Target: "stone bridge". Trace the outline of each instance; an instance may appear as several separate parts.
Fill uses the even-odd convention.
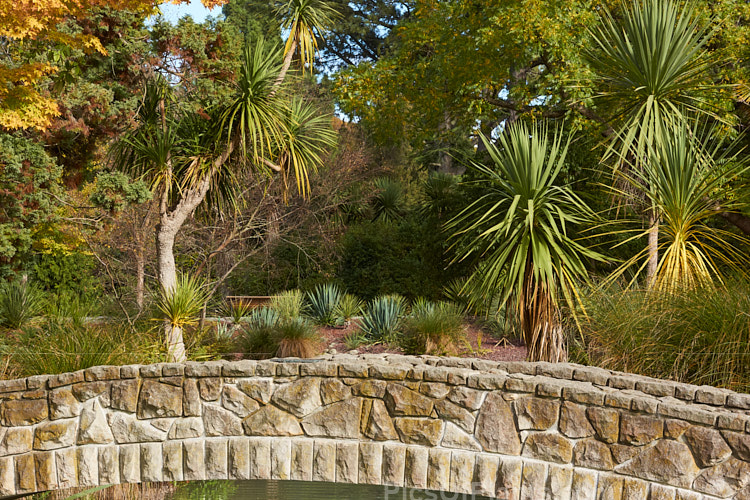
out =
[[[750,395],[659,380],[569,364],[496,363],[479,359],[393,356],[334,356],[313,360],[246,361],[97,367],[78,372],[0,382],[0,497],[40,491],[105,484],[214,479],[281,479],[391,485],[511,499],[750,499]]]

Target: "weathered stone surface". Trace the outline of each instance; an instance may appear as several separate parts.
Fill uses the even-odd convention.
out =
[[[449,490],[453,492],[464,494],[471,494],[473,491],[472,479],[475,461],[473,453],[462,451],[455,451],[451,453]]]
[[[292,414],[300,418],[304,417],[321,407],[322,403],[320,395],[321,390],[320,385],[320,379],[315,377],[306,377],[293,382],[278,387],[272,396],[271,401],[278,406]]]
[[[228,479],[228,439],[221,439],[219,440],[211,440],[205,442],[205,471],[206,479]]]
[[[185,379],[183,386],[183,412],[184,416],[201,416],[202,407],[198,389],[197,382],[195,379]]]
[[[430,398],[437,399],[441,399],[446,397],[451,390],[451,386],[446,384],[441,383],[429,382],[424,382],[419,385],[419,392],[424,395]]]
[[[442,419],[454,423],[467,432],[472,433],[474,432],[475,422],[475,417],[466,409],[456,404],[446,400],[443,400],[436,402],[434,406],[437,413]]]
[[[486,451],[496,452],[508,455],[519,455],[521,451],[521,443],[515,425],[510,405],[502,398],[502,392],[493,392],[488,394],[480,411],[477,421],[475,433],[477,439]]]
[[[218,400],[221,393],[222,383],[221,378],[217,377],[198,378],[198,386],[200,397],[205,401],[214,401]]]
[[[573,473],[573,469],[554,465],[550,465],[548,471],[545,486],[545,499],[554,500],[570,500]]]
[[[520,500],[538,500],[545,497],[545,489],[546,465],[537,463],[528,463],[524,465],[521,480],[521,489]]]
[[[118,444],[125,443],[138,443],[162,441],[166,439],[166,433],[155,428],[146,421],[139,421],[134,416],[120,413],[116,413],[109,416],[109,423],[115,440]]]
[[[625,478],[623,481],[622,496],[622,500],[639,500],[646,499],[648,495],[649,486],[646,482],[630,478]]]
[[[181,443],[177,442],[165,442],[162,447],[163,465],[163,481],[183,481],[183,447]]]
[[[620,433],[619,440],[621,443],[635,445],[639,446],[647,444],[662,437],[663,431],[663,425],[662,421],[654,417],[627,414],[623,414],[620,420]]]
[[[339,442],[336,446],[336,482],[351,483],[357,483],[358,475],[358,456],[359,448],[357,442]]]
[[[123,380],[112,382],[110,392],[110,406],[115,409],[131,413],[136,412],[138,400],[139,382],[138,378],[137,379]]]
[[[732,496],[739,490],[750,484],[750,464],[743,462],[733,457],[722,463],[702,471],[700,473],[692,485],[694,490],[705,493],[725,498]]]
[[[116,484],[120,483],[119,466],[119,459],[118,446],[111,446],[99,447],[98,465],[99,477],[99,484]],[[174,445],[181,447],[180,443],[171,443]]]
[[[372,400],[372,407],[369,413],[364,429],[363,434],[371,439],[378,441],[397,440],[398,436],[395,429],[391,418],[387,411],[384,403],[380,400]]]
[[[504,458],[500,460],[498,469],[495,495],[498,499],[507,500],[516,500],[520,497],[522,478],[522,474],[523,466],[521,460],[506,459]]]
[[[368,484],[377,485],[381,484],[382,476],[382,453],[383,445],[379,443],[374,443],[362,442],[359,446],[359,463],[358,480],[359,484]]]
[[[365,397],[370,397],[382,399],[385,394],[387,384],[388,385],[387,381],[368,379],[361,381],[355,378],[356,382],[352,387],[352,390],[355,395]]]
[[[240,390],[252,398],[261,403],[266,404],[270,401],[271,396],[273,392],[273,383],[271,379],[259,379],[246,379],[238,381],[237,386]]]
[[[512,405],[515,412],[519,430],[546,430],[550,428],[557,422],[560,406],[559,401],[552,400],[533,397],[523,397],[514,401]]]
[[[672,439],[677,439],[684,434],[687,429],[691,427],[691,423],[679,420],[668,419],[664,421],[664,437]]]
[[[595,431],[596,437],[606,443],[615,443],[618,441],[619,419],[619,413],[615,410],[605,408],[591,407],[587,409],[586,413]]]
[[[242,421],[233,413],[223,408],[207,404],[203,407],[203,420],[206,436],[228,436],[243,435]]]
[[[320,397],[324,405],[327,405],[347,399],[351,396],[351,388],[347,386],[337,378],[328,378],[320,381]]]
[[[495,496],[495,485],[497,478],[497,473],[499,465],[499,457],[487,454],[475,454],[475,466],[473,480],[473,494],[488,497]]]
[[[730,456],[732,451],[725,441],[720,433],[716,430],[698,426],[693,426],[684,433],[684,438],[693,453],[694,458],[699,467],[703,468],[708,467],[718,464]]]
[[[250,467],[250,479],[271,479],[271,439],[263,438],[249,439]]]
[[[182,402],[183,392],[182,388],[168,384],[164,384],[152,379],[147,379],[143,381],[137,407],[137,414],[139,419],[170,417],[182,416],[183,405]]]
[[[428,453],[427,488],[432,490],[441,491],[445,491],[449,490],[450,472],[451,452],[443,449],[430,449]]]
[[[693,479],[698,474],[698,468],[693,459],[689,449],[685,444],[669,440],[660,440],[653,446],[645,449],[630,461],[616,467],[614,471],[644,479],[657,481],[684,488],[690,487]]]
[[[34,425],[48,418],[48,410],[47,399],[43,400],[4,400],[0,406],[0,420],[3,426],[10,427]]]
[[[561,406],[560,421],[559,427],[561,432],[565,435],[571,438],[583,438],[593,436],[595,432],[593,427],[586,416],[586,407],[566,400]]]
[[[125,483],[135,483],[140,482],[140,445],[126,445],[124,446],[120,446],[120,455],[119,459],[121,480]],[[202,442],[200,447],[202,451]]]
[[[584,439],[575,443],[574,452],[574,465],[593,469],[608,470],[612,470],[614,466],[613,457],[609,447],[605,444],[595,439]]]
[[[359,438],[360,422],[362,411],[362,398],[351,398],[350,400],[343,401],[324,407],[318,411],[309,415],[302,420],[302,427],[308,436],[316,436],[346,438]]]
[[[0,458],[0,495],[5,496],[12,496],[16,494],[15,483],[13,460],[12,458]]]
[[[72,417],[80,415],[80,403],[73,395],[69,387],[63,387],[49,392],[48,400],[49,402],[49,418],[53,420]]]
[[[452,388],[450,392],[447,396],[447,399],[470,410],[478,410],[481,406],[485,396],[485,392],[473,389],[463,386],[457,386]]]
[[[482,451],[482,449],[478,442],[474,439],[473,435],[468,434],[453,423],[447,422],[445,425],[445,429],[442,441],[441,443],[443,447],[477,451]]]
[[[148,421],[151,425],[164,432],[168,432],[176,419],[174,418],[163,418],[159,419],[153,419]]]
[[[402,487],[404,486],[406,459],[406,446],[398,444],[384,444],[382,462],[383,467],[382,472],[382,484],[387,485]]]
[[[571,500],[596,500],[597,488],[597,475],[594,471],[580,470],[575,470],[573,474],[573,479],[571,491]]]
[[[42,490],[49,490],[56,487],[56,472],[53,452],[38,452],[34,454],[34,462],[35,468],[37,489]]]
[[[552,432],[546,433],[538,433],[530,434],[526,439],[523,449],[523,455],[526,456],[549,462],[568,463],[572,462],[573,452],[573,448],[570,441],[556,433]]]
[[[622,500],[623,478],[606,474],[599,475],[599,481],[597,487],[597,500]]]
[[[231,411],[241,418],[243,418],[260,409],[260,405],[256,400],[251,398],[234,386],[227,385],[223,387],[222,396],[222,406]]]
[[[271,457],[271,479],[278,480],[286,480],[290,479],[291,473],[291,441],[288,439],[280,439],[276,438],[271,440],[270,459]]]
[[[628,445],[613,444],[609,446],[612,456],[617,464],[623,463],[629,460],[642,451],[641,448]]]
[[[427,488],[428,464],[428,449],[419,447],[407,447],[405,457],[405,487],[412,488]]]
[[[61,489],[66,489],[76,487],[78,484],[77,470],[78,472],[76,448],[67,448],[55,451],[55,455],[57,478],[58,484]],[[2,478],[0,478],[0,482],[2,482]]]
[[[312,481],[314,444],[313,440],[295,440],[292,442],[291,455],[291,480],[308,481]]]
[[[86,487],[98,486],[98,451],[96,447],[77,447],[78,478],[79,486]],[[140,447],[147,446],[149,445],[141,445]]]
[[[31,454],[27,454],[14,457],[16,478],[17,492],[20,493],[28,493],[36,490],[36,482],[35,467],[33,457]]]
[[[51,450],[74,445],[76,439],[77,423],[73,418],[61,421],[56,421],[43,423],[36,426],[34,433],[34,443],[33,445],[35,450]]]
[[[202,436],[204,433],[203,419],[196,417],[190,417],[175,420],[169,431],[168,436],[169,439],[188,439]]]
[[[108,390],[109,386],[107,383],[100,381],[94,382],[87,382],[75,384],[71,388],[73,394],[79,401],[83,402],[104,394]]]
[[[320,440],[315,440],[313,447],[314,452],[313,465],[312,480],[317,481],[334,482],[336,475],[336,445],[334,441]]]
[[[742,433],[730,432],[726,431],[722,433],[726,441],[729,445],[738,459],[745,461],[750,462],[750,436],[746,434]]]
[[[407,388],[399,384],[388,384],[384,400],[392,416],[428,416],[432,413],[433,407],[433,400],[417,392]]]
[[[33,433],[32,429],[27,427],[25,428],[14,428],[8,429],[0,442],[0,456],[18,454],[27,452],[32,449],[33,439]]]
[[[80,419],[80,429],[78,437],[78,444],[104,444],[113,442],[113,435],[107,422],[105,414],[98,401],[95,400],[92,406],[83,410]]]
[[[268,405],[246,418],[242,423],[246,435],[255,436],[294,436],[303,434],[302,429],[298,421],[291,415],[273,406]]]
[[[443,426],[443,421],[436,419],[405,417],[399,417],[395,419],[395,427],[403,443],[410,444],[415,444],[429,446],[436,446],[439,442]]]

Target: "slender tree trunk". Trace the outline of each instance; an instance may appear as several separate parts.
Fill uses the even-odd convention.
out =
[[[281,70],[274,83],[272,92],[271,93],[271,98],[275,95],[279,87],[284,80],[287,73],[291,65],[292,60],[297,47],[297,42],[296,38],[293,40],[288,52],[285,56]]]
[[[548,290],[536,282],[529,256],[527,263],[522,292],[518,298],[518,304],[520,316],[520,324],[527,350],[527,361],[567,362],[567,352],[564,332],[558,320],[557,308]]]
[[[137,276],[136,291],[136,302],[139,312],[143,310],[145,293],[145,261],[143,248],[139,240],[135,254],[136,260],[136,272]]]
[[[653,210],[649,217],[649,221],[650,229],[648,237],[648,254],[647,277],[647,283],[649,288],[653,286],[656,278],[659,260],[658,251],[659,220]]]

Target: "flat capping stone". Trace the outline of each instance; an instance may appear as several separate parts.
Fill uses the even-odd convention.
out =
[[[15,379],[11,380],[0,380],[0,393],[6,393],[24,391],[27,387],[27,383],[26,379]]]

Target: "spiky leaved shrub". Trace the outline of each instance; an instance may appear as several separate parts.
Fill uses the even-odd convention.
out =
[[[461,342],[465,342],[465,330],[463,324],[464,316],[459,306],[449,302],[440,302],[436,303],[425,301],[417,301],[412,308],[412,314],[404,319],[403,334],[400,344],[406,352],[414,354],[458,354]]]
[[[223,304],[219,312],[225,317],[231,318],[233,324],[236,325],[240,323],[243,319],[251,314],[253,307],[249,302],[241,301],[228,301]]]
[[[170,323],[172,327],[181,328],[197,323],[202,309],[209,297],[204,285],[199,279],[186,275],[179,276],[173,289],[169,290],[162,289],[157,304],[157,309],[161,313],[162,317]]]
[[[277,311],[269,307],[261,307],[253,310],[242,328],[242,333],[240,339],[240,347],[245,354],[249,354],[255,357],[269,358],[274,356],[278,348],[278,344],[275,334],[275,329],[280,317]]]
[[[370,302],[364,313],[361,325],[361,329],[369,340],[376,341],[392,342],[396,341],[399,334],[402,323],[402,318],[406,309],[406,300],[401,295],[387,295],[377,297]]]
[[[12,329],[19,329],[26,325],[31,319],[41,313],[43,305],[43,298],[41,292],[28,282],[23,280],[15,280],[15,281],[3,284],[0,288],[0,326]]]
[[[337,309],[342,297],[342,292],[338,286],[331,283],[317,285],[314,290],[306,294],[307,310],[307,315],[314,320],[317,324],[325,326],[335,326],[342,321],[337,314]]]

